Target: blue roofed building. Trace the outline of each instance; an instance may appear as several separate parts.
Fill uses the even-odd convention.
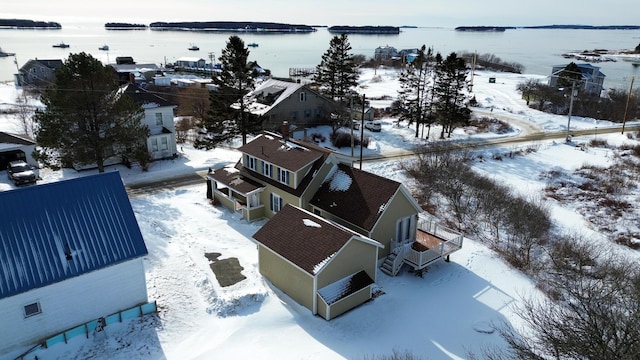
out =
[[[600,96],[604,87],[603,85],[606,75],[601,72],[599,67],[593,65],[588,63],[583,63],[579,64],[576,64],[580,72],[580,82],[575,84],[577,89],[589,95]],[[549,86],[553,87],[557,87],[558,79],[563,71],[567,66],[567,64],[563,65],[557,65],[552,67],[552,72],[549,81]]]
[[[0,320],[0,355],[17,348],[31,345],[59,332],[103,316],[147,302],[147,294],[143,258],[148,252],[128,197],[118,172],[108,172],[74,179],[0,192]]]

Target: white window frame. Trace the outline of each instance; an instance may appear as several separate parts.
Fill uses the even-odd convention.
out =
[[[24,317],[27,318],[38,315],[42,313],[42,309],[40,304],[39,301],[37,301],[23,306]],[[28,308],[30,308],[34,307],[35,305],[35,311],[32,310],[34,309],[29,309],[33,311],[28,312]]]
[[[270,193],[270,209],[273,213],[277,213],[281,210],[283,206],[283,202],[282,197],[274,193]]]
[[[300,92],[299,95],[299,101],[301,102],[305,102],[306,100],[306,93],[304,92]]]
[[[160,145],[160,149],[163,150],[168,150],[168,138],[166,137],[162,137],[161,140]]]
[[[157,126],[162,126],[163,124],[163,118],[162,113],[155,113],[155,122]]]
[[[270,178],[273,176],[273,165],[269,163],[263,161],[262,164],[262,174]]]
[[[254,157],[249,155],[246,155],[246,162],[245,166],[250,169],[254,171],[257,171],[257,162],[258,164],[257,158]]]
[[[278,171],[278,181],[284,184],[289,185],[290,175],[290,171],[287,170],[283,168],[279,168]]]
[[[158,150],[158,142],[157,138],[152,138],[151,141],[152,152],[157,152]]]

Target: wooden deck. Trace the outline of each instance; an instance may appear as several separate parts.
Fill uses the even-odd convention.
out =
[[[438,237],[423,230],[418,228],[416,233],[416,237],[415,241],[412,245],[412,248],[417,251],[423,251],[435,248],[446,241]]]

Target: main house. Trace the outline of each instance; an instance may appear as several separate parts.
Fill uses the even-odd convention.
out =
[[[0,328],[0,354],[38,343],[49,336],[106,315],[147,302],[147,294],[143,258],[148,252],[120,176],[116,171],[57,182],[0,192],[0,317],[2,321]]]
[[[294,127],[304,127],[320,125],[329,123],[330,116],[337,108],[333,100],[321,94],[304,84],[270,78],[262,83],[245,96],[245,103],[249,112],[262,118],[262,128],[268,130],[278,130],[284,120]]]
[[[369,239],[380,245],[376,250],[377,256],[371,261],[384,272],[392,276],[398,273],[404,263],[420,271],[433,261],[447,257],[462,246],[462,235],[419,217],[422,210],[405,186],[396,181],[353,168],[348,157],[308,142],[290,139],[287,135],[287,127],[283,127],[283,136],[268,132],[258,136],[254,140],[239,148],[242,155],[240,161],[234,165],[211,170],[208,176],[208,196],[213,201],[241,214],[244,219],[251,221],[268,218],[267,225],[277,217],[290,216],[293,223],[295,217],[291,210],[281,213],[289,205],[355,234],[363,239]],[[255,239],[267,248],[280,260],[274,263],[291,262],[289,255],[270,242],[266,243],[258,232]],[[319,311],[316,302],[308,302],[316,296],[307,294],[306,300],[302,303],[315,313]],[[274,283],[278,283],[279,271],[274,275],[267,268],[260,265],[264,275]],[[349,267],[336,265],[336,269],[343,269],[342,277],[332,277],[333,282],[353,275]],[[281,236],[285,242],[292,238],[294,231],[282,225]],[[321,250],[318,246],[311,245],[297,249],[311,254]],[[287,220],[278,220],[275,224],[286,224]],[[269,233],[278,232],[269,226]],[[349,261],[341,257],[338,262]]]

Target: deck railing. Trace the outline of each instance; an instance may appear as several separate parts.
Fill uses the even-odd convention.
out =
[[[413,249],[410,244],[405,247],[407,252],[405,257],[405,261],[411,264],[416,269],[422,269],[432,262],[448,255],[458,250],[462,247],[463,235],[456,231],[443,226],[434,221],[430,221],[425,219],[420,219],[418,222],[418,228],[443,240],[444,241],[435,247],[422,251],[418,251]]]

